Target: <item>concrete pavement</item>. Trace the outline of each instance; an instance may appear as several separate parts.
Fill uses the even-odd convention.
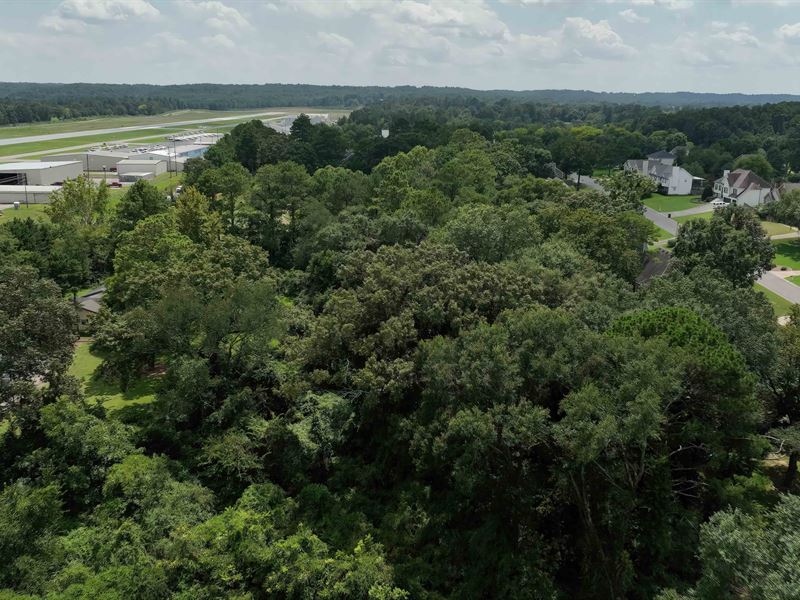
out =
[[[767,272],[757,281],[760,285],[792,303],[800,303],[800,287],[788,282],[772,272]]]
[[[675,211],[671,213],[672,217],[677,217],[693,215],[697,214],[701,214],[710,212],[714,210],[713,206],[709,202],[701,205],[680,211]]]
[[[757,281],[761,286],[790,302],[795,303],[800,303],[800,287],[789,282],[772,272],[767,272]],[[677,233],[679,224],[665,215],[646,207],[644,216],[659,227],[677,236]]]
[[[656,211],[648,207],[645,207],[644,216],[660,228],[674,235],[677,235],[679,223],[668,217],[664,214]]]
[[[602,186],[590,176],[582,175],[580,178],[580,185],[584,186],[590,189],[601,191],[603,191]],[[576,182],[578,177],[576,173],[571,173],[568,177],[571,181]]]
[[[123,127],[77,131],[42,135],[6,138],[0,139],[0,146],[32,142],[62,139],[95,135],[101,135],[114,133],[170,127],[177,127],[207,123],[253,119],[264,116],[284,115],[288,113],[271,111],[242,115],[201,119],[152,124],[127,126]]]

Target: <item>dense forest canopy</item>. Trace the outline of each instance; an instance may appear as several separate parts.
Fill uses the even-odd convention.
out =
[[[55,193],[46,221],[13,220],[0,227],[0,419],[0,598],[218,599],[297,598],[388,600],[466,598],[716,599],[796,597],[798,503],[800,312],[783,328],[754,282],[772,262],[773,250],[753,210],[733,206],[679,230],[670,271],[644,284],[638,281],[655,228],[643,216],[643,196],[654,191],[649,179],[619,171],[604,180],[606,192],[580,190],[548,176],[551,160],[582,170],[624,154],[688,143],[662,112],[639,107],[577,108],[464,99],[435,102],[386,102],[358,110],[338,125],[314,124],[302,115],[285,136],[256,121],[240,124],[203,158],[187,161],[183,192],[172,202],[145,180],[134,184],[114,206],[107,189],[80,178]],[[153,402],[112,410],[89,400],[68,369],[76,337],[69,293],[100,281],[107,285],[105,304],[91,331],[103,379],[127,391],[146,378],[158,387]],[[739,137],[789,133],[793,116],[782,126],[759,117],[729,122]],[[575,111],[609,111],[592,125],[557,124]],[[788,459],[775,472],[762,461],[771,450]],[[798,110],[792,104],[741,111]]]

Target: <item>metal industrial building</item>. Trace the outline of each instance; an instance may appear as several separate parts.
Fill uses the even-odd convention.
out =
[[[83,173],[83,169],[79,161],[56,161],[50,162],[28,161],[0,164],[0,185],[9,186],[37,185],[44,186],[59,184],[68,179],[75,179]]]
[[[77,161],[81,163],[84,171],[89,171],[96,172],[105,171],[110,172],[115,171],[118,163],[123,160],[130,157],[130,152],[126,151],[98,150],[97,151],[79,152],[54,155],[45,157],[45,160],[60,161]]]
[[[35,204],[46,204],[50,202],[50,194],[61,188],[59,186],[43,185],[0,185],[0,204],[13,204],[18,201],[20,205]]]
[[[167,161],[158,159],[127,159],[120,161],[117,165],[117,174],[120,182],[133,182],[142,179],[151,179],[167,171]]]

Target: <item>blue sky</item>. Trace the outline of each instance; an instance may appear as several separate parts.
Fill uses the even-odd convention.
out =
[[[564,88],[615,91],[700,91],[760,93],[800,93],[800,0],[519,0],[475,1],[409,0],[391,1],[369,0],[242,1],[228,0],[4,0],[0,42],[0,79],[15,81],[77,81],[131,83],[262,83],[266,82],[375,85],[423,84],[516,89]]]

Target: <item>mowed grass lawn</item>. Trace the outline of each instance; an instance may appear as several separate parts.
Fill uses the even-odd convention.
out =
[[[116,383],[108,382],[96,376],[96,371],[102,361],[101,357],[91,352],[89,342],[82,341],[76,347],[73,362],[68,372],[81,381],[87,401],[92,402],[100,400],[106,409],[115,410],[130,406],[153,402],[155,396],[158,378],[154,376],[143,377],[131,383],[127,391],[122,392]]]
[[[793,270],[800,270],[800,239],[784,239],[782,240],[773,240],[772,243],[775,250],[775,254],[774,263],[780,267],[786,267]]]
[[[321,108],[309,107],[269,107],[265,108],[220,111],[195,109],[180,110],[157,115],[114,116],[35,123],[0,127],[0,139],[81,131],[122,127],[155,125],[194,120],[210,119],[262,114],[262,118],[269,118],[283,114],[312,113],[327,113],[333,119],[348,115],[351,111],[347,109],[325,107]],[[192,125],[184,128],[196,127]]]
[[[32,204],[27,206],[21,205],[19,209],[9,208],[0,211],[0,223],[7,222],[16,219],[25,219],[30,217],[38,221],[49,221],[49,218],[44,210],[46,205],[42,204]]]
[[[776,317],[784,316],[788,314],[791,307],[792,303],[758,284],[754,284],[754,289],[764,294],[772,306],[775,313]]]
[[[136,130],[107,134],[102,134],[22,143],[0,146],[0,156],[10,156],[29,153],[42,152],[60,153],[60,149],[75,147],[86,147],[105,142],[112,142],[145,138],[153,140],[164,139],[167,135],[185,130],[185,128],[156,128]],[[73,152],[73,150],[64,150],[64,152]]]
[[[761,225],[769,236],[771,236],[795,232],[797,230],[785,224],[766,221],[761,221]]]
[[[691,215],[680,216],[678,217],[673,217],[673,220],[681,224],[691,220],[701,219],[704,220],[708,220],[712,218],[713,214],[713,210],[708,212]]]
[[[660,241],[671,239],[675,236],[669,232],[656,226],[653,227],[656,231],[656,235],[655,240]]]
[[[667,213],[680,211],[695,207],[699,204],[699,197],[695,195],[681,195],[669,196],[657,193],[653,193],[649,198],[644,199],[644,204],[650,208],[659,212]]]

